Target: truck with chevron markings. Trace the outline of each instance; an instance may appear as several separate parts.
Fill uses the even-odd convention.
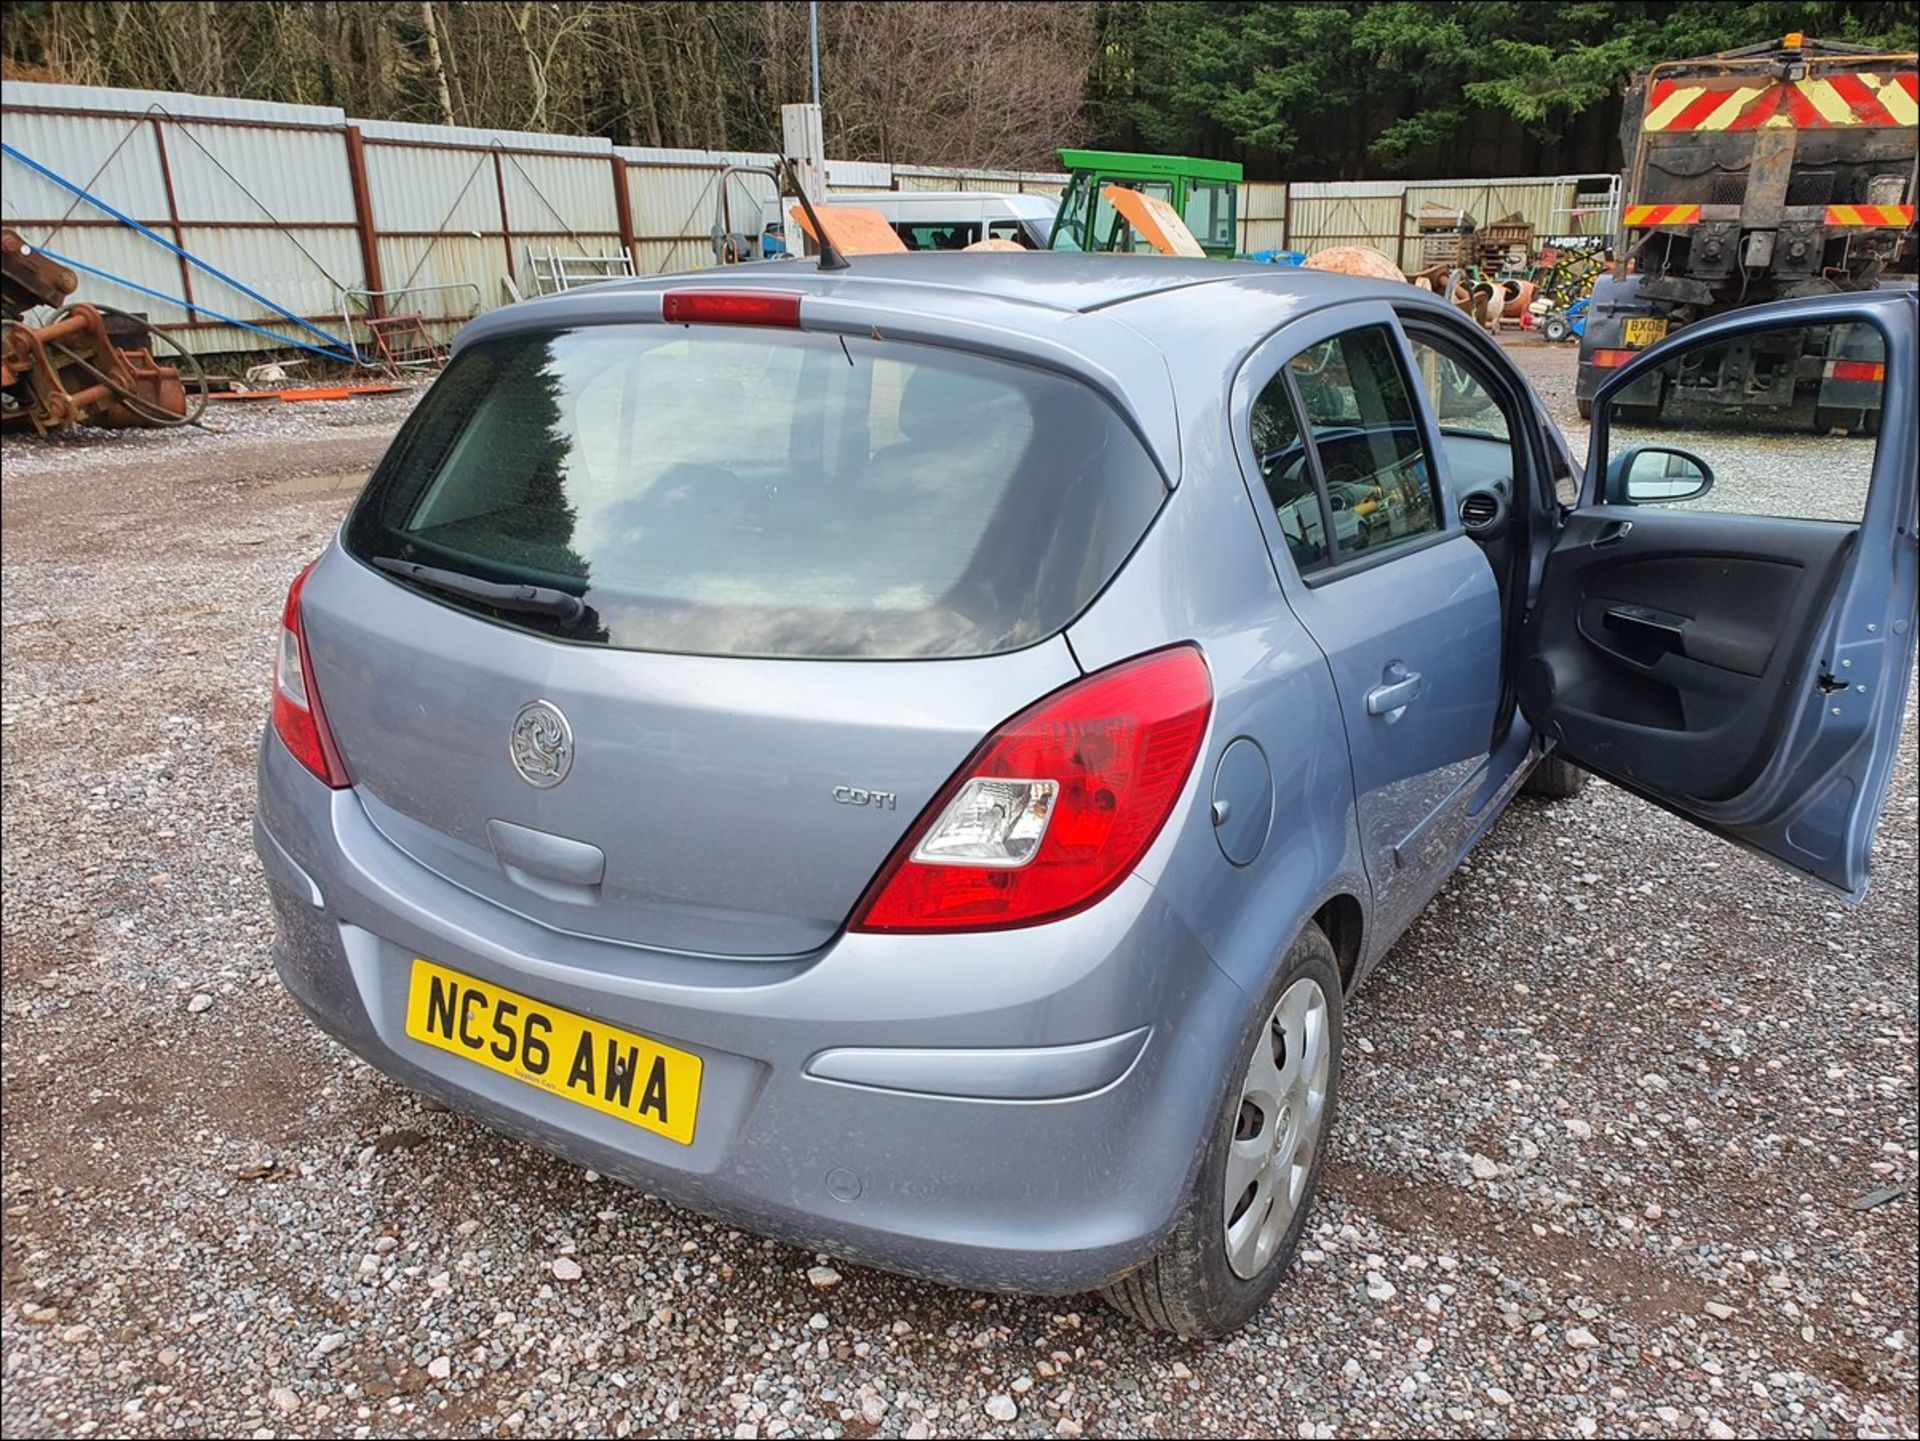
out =
[[[1576,398],[1583,417],[1605,373],[1685,324],[1744,305],[1827,292],[1915,286],[1916,137],[1918,58],[1790,35],[1780,41],[1652,67],[1636,76],[1627,94],[1622,130],[1624,173],[1613,270],[1596,283],[1580,350]],[[1690,399],[1728,404],[1808,406],[1816,430],[1875,428],[1878,384],[1864,383],[1859,359],[1827,352],[1817,331],[1791,354],[1729,346],[1718,373],[1686,377]],[[1665,407],[1671,377],[1650,379],[1623,397],[1637,420],[1652,420]]]

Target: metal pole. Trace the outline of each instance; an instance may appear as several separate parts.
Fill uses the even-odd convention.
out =
[[[811,56],[811,100],[813,105],[818,108],[821,104],[820,58],[819,41],[819,11],[818,0],[809,0],[809,29]]]
[[[368,297],[368,315],[374,317],[384,316],[386,312],[384,285],[378,239],[366,165],[363,134],[357,125],[348,125],[344,131],[347,165],[355,212],[355,219]],[[342,332],[351,345],[351,323]],[[343,294],[343,317],[347,307]]]

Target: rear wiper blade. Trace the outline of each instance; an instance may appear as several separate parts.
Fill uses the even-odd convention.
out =
[[[529,584],[506,584],[493,582],[457,571],[424,565],[392,557],[374,556],[370,562],[382,570],[449,594],[476,601],[500,610],[554,616],[567,625],[575,624],[588,608],[580,597],[556,588]]]

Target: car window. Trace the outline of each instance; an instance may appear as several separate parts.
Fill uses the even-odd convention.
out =
[[[1495,488],[1511,501],[1522,462],[1508,419],[1495,396],[1483,363],[1449,340],[1418,331],[1408,333],[1418,381],[1440,433],[1440,441],[1457,494],[1486,487]]]
[[[1338,335],[1298,353],[1288,364],[1335,517],[1334,548],[1336,563],[1377,547],[1400,545],[1440,530],[1443,521],[1434,497],[1432,473],[1408,385],[1391,331],[1382,325]]]
[[[1865,510],[1885,396],[1885,347],[1879,331],[1867,324],[1813,325],[1794,323],[1678,348],[1671,358],[1614,396],[1609,405],[1607,499],[1737,514],[1859,523]]]
[[[1332,562],[1332,552],[1326,541],[1324,517],[1307,453],[1283,372],[1273,377],[1255,400],[1250,421],[1254,452],[1281,533],[1296,570],[1304,576],[1326,569]]]
[[[363,560],[398,558],[509,584],[553,586],[581,596],[592,618],[582,624],[473,605],[485,618],[581,643],[692,654],[872,658],[992,655],[1030,645],[1066,626],[1117,571],[1167,494],[1159,472],[1119,415],[1090,388],[1058,374],[945,347],[742,326],[607,324],[570,331],[509,334],[466,346],[415,410],[347,523],[347,549]]]
[[[1454,430],[1508,441],[1512,440],[1508,421],[1484,380],[1479,366],[1455,346],[1422,334],[1409,335],[1422,390],[1442,431]]]
[[[1029,249],[1035,248],[1033,238],[1019,219],[1003,219],[990,222],[988,226],[988,238],[1010,241]]]
[[[911,250],[961,250],[981,237],[978,223],[958,222],[935,223],[902,223],[893,227]]]

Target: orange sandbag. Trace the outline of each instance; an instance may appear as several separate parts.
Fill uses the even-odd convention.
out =
[[[1304,264],[1304,268],[1376,279],[1402,281],[1406,278],[1394,261],[1378,250],[1363,246],[1341,246],[1321,250],[1310,257]]]

